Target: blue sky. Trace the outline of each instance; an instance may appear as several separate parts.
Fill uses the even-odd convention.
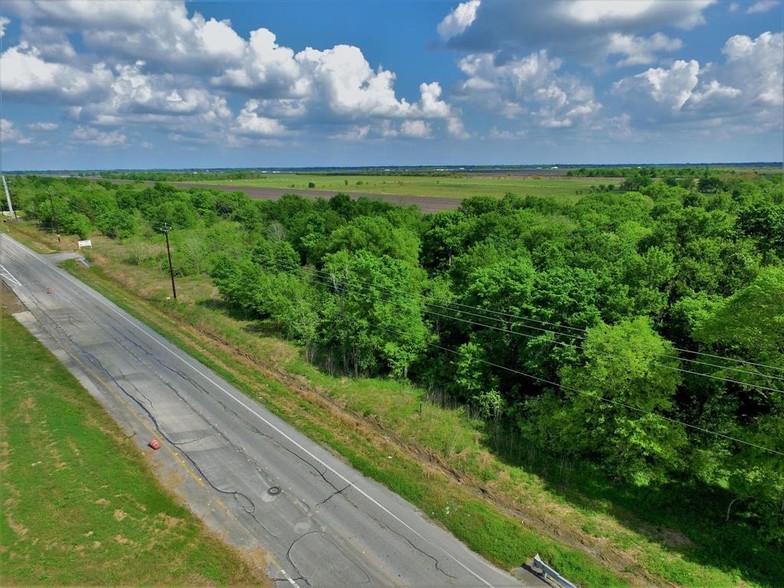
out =
[[[182,168],[297,166],[781,161],[784,157],[784,3],[780,0],[719,1],[715,0],[469,0],[465,2],[381,1],[196,2],[139,0],[4,0],[0,7],[0,163],[4,169]]]

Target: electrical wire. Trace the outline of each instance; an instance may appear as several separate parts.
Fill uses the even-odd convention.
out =
[[[657,365],[666,369],[719,380],[728,383],[733,383],[748,386],[759,390],[780,393],[784,393],[784,390],[722,377],[668,365],[660,362],[656,362]],[[426,313],[461,322],[506,333],[535,339],[535,336],[529,335],[512,330],[458,318],[433,312],[425,309]],[[567,347],[570,347],[569,343],[558,341],[552,341],[552,343]],[[615,357],[612,353],[595,350],[596,352],[609,357]],[[570,345],[585,352],[585,347],[578,345]]]
[[[767,392],[784,393],[784,390],[758,384],[733,379],[668,365],[658,362],[657,365],[674,371],[740,385]],[[533,339],[537,338],[535,336],[510,329],[495,326],[446,315],[426,309],[423,312],[452,320]],[[751,372],[727,366],[720,366],[713,364],[708,364],[716,367],[741,373],[748,376],[757,377],[761,376],[784,381],[781,377]],[[352,280],[364,285],[364,290],[380,290],[390,294],[397,293],[386,287],[375,285],[371,286],[365,281],[359,278],[353,277]],[[324,278],[323,283],[327,284],[333,280],[332,274],[311,268],[307,271]],[[552,343],[567,347],[571,346],[584,351],[585,347],[572,343],[566,343],[562,341],[552,341]],[[419,295],[425,306],[433,306],[450,310],[447,306],[425,301],[424,297]],[[559,333],[550,330],[537,327],[525,326],[525,328],[558,335]],[[664,355],[660,357],[676,360],[684,361],[684,358],[668,355]],[[466,314],[486,318],[491,318],[464,311],[460,311]],[[611,356],[613,354],[599,351],[604,355]],[[685,359],[697,363],[705,363],[693,360]],[[280,271],[290,271],[284,269]]]
[[[668,355],[664,355],[661,357],[708,366],[752,376],[765,376],[763,377],[784,381],[784,376],[777,376],[763,373],[759,371],[753,372],[748,371],[738,368],[676,356]],[[518,326],[546,333],[551,333],[558,336],[567,336],[584,342],[586,336],[579,336],[524,324]],[[502,319],[492,317],[463,310],[456,310],[459,312],[480,318],[494,320],[502,323]],[[426,305],[439,307],[445,310],[454,310],[450,305],[455,305],[459,303],[451,303],[444,305],[433,302],[425,302]],[[459,305],[469,308],[475,309],[481,312],[491,312],[497,314],[506,314],[477,307],[473,307],[466,305]],[[529,320],[522,317],[518,317],[515,315],[506,315],[508,316],[518,318],[522,320]],[[773,366],[766,366],[776,369],[784,369]]]
[[[625,403],[580,390],[576,388],[533,375],[482,359],[478,360],[488,365],[547,384],[582,395],[588,396],[604,402],[625,408],[639,413],[653,416],[666,421],[721,438],[752,447],[775,455],[784,456],[783,452],[753,443],[682,421],[651,411],[640,408],[636,406]],[[457,351],[433,344],[433,346],[450,353],[458,355],[463,355]]]
[[[784,377],[767,374],[760,372],[752,372],[738,368],[694,360],[666,354],[661,356],[663,358],[694,363],[700,365],[705,365],[754,377],[763,377],[776,380],[784,381]],[[521,327],[552,334],[559,335],[557,332],[527,325],[520,325]],[[501,320],[466,311],[458,311],[479,318],[494,320]],[[448,310],[452,310],[447,306],[425,301],[425,305],[438,307]],[[525,336],[530,336],[510,329],[508,331]],[[689,373],[708,376],[702,372],[690,372]],[[579,337],[578,340],[585,341],[586,337]],[[579,349],[585,349],[578,345],[572,345]],[[456,320],[462,320],[455,317],[450,317]],[[739,382],[734,380],[728,379],[727,381]],[[784,392],[784,390],[774,390],[780,392]],[[486,327],[491,328],[487,325],[481,325]]]
[[[505,312],[468,305],[456,302],[449,302],[452,306],[469,308],[491,314],[542,324],[554,326],[565,329],[576,331],[583,334],[587,333],[587,329],[558,324],[529,317],[525,317]],[[676,347],[672,347],[677,351],[685,353],[717,359],[780,371],[784,371],[784,367],[776,366],[734,358],[721,356],[711,353],[692,350]],[[714,367],[719,367],[712,364],[704,364],[707,365],[714,365]],[[582,337],[582,335],[576,335],[576,337]],[[695,362],[697,360],[686,360]]]
[[[757,449],[773,455],[784,456],[784,452],[754,443],[667,416],[626,403],[581,390],[577,388],[528,373],[480,358],[471,358],[486,365],[525,377],[538,382],[585,396],[639,413],[644,414],[703,433]],[[310,268],[311,274],[321,283],[325,285],[335,287],[335,275]],[[424,342],[429,346],[454,355],[465,357],[463,353],[434,343]],[[375,327],[398,336],[406,334],[400,332],[396,332],[388,328],[377,325]],[[479,325],[498,330],[504,330],[497,327],[491,327],[487,325]],[[286,272],[296,271],[301,267],[290,270],[281,269]],[[377,287],[377,290],[390,291],[384,287]],[[370,291],[368,287],[360,287],[361,290]],[[439,315],[449,319],[456,320],[446,315]]]
[[[769,392],[784,393],[784,390],[779,389],[757,384],[722,377],[668,365],[657,361],[655,365],[674,371],[718,380],[728,383],[743,385],[759,390]],[[531,335],[510,329],[495,326],[459,318],[454,316],[450,316],[435,312],[424,308],[425,313],[437,316],[451,320],[502,332],[507,334],[516,335],[536,340],[536,336]],[[551,341],[551,343],[567,347],[572,347],[584,351],[587,349],[580,345],[566,343],[562,341]],[[610,357],[615,357],[612,353],[595,350],[601,354]],[[389,293],[389,290],[382,287],[376,289],[385,290]],[[661,356],[664,357],[669,357],[677,360],[677,357],[669,356]],[[368,290],[367,286],[361,289]]]
[[[774,455],[784,456],[784,452],[737,438],[729,435],[708,429],[632,405],[578,389],[574,387],[557,382],[479,358],[472,357],[472,359],[493,367],[519,375],[546,384],[592,398],[642,414],[650,415],[668,422],[720,438],[755,448]],[[425,343],[429,346],[462,357],[467,357],[459,351],[433,343]],[[399,335],[390,329],[378,326],[382,330]]]
[[[584,339],[588,329],[568,326],[505,312],[468,305],[456,302],[449,302],[447,307],[430,301],[424,304],[440,306],[451,311],[453,306],[477,310],[483,313],[509,317],[524,321],[554,326],[579,332],[582,335],[572,335],[568,333],[526,325],[526,328],[547,332],[562,336],[569,336]],[[708,353],[674,347],[675,351],[719,359],[726,361],[770,369],[778,371],[784,371],[784,367],[769,365],[736,358],[726,357]],[[669,358],[714,367],[725,370],[735,371],[753,376],[760,376],[784,381],[784,376],[775,376],[758,372],[750,372],[728,366],[720,365],[677,356],[665,356]],[[324,272],[314,268],[310,271],[325,275],[329,275]],[[491,318],[484,315],[474,315],[483,318]],[[353,278],[357,281],[368,284],[357,278]]]

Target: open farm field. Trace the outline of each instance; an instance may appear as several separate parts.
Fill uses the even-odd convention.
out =
[[[0,584],[5,585],[149,585],[264,584],[266,576],[256,573],[164,490],[154,478],[135,444],[127,438],[103,409],[66,370],[10,313],[23,310],[13,294],[0,284],[1,365],[0,376],[0,466],[3,482],[0,492],[4,511],[0,521]]]
[[[226,192],[241,192],[251,199],[272,201],[280,199],[282,196],[294,194],[309,199],[329,199],[340,193],[348,194],[352,199],[365,198],[385,202],[399,206],[416,206],[425,214],[458,209],[464,198],[436,197],[416,195],[396,195],[361,192],[353,190],[349,191],[285,188],[235,186],[227,182],[223,184],[178,182],[173,185],[182,188],[195,188],[215,190]]]
[[[414,175],[407,176],[379,175],[281,174],[269,174],[265,179],[219,181],[214,179],[203,182],[210,185],[224,184],[239,189],[258,188],[293,189],[298,193],[309,190],[326,191],[334,193],[344,192],[385,195],[414,196],[423,196],[435,198],[465,198],[475,196],[503,197],[507,192],[523,196],[543,196],[556,198],[561,202],[577,202],[581,192],[586,192],[593,186],[611,183],[617,186],[623,180],[616,178],[569,178],[564,176],[526,175],[482,175],[476,174],[453,176],[436,176]],[[188,182],[194,185],[202,185],[202,182]]]

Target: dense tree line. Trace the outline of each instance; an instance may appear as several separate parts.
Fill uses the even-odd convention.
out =
[[[596,177],[600,178],[621,177],[627,177],[638,174],[653,178],[669,178],[673,177],[680,178],[690,177],[694,178],[705,177],[716,177],[720,174],[724,175],[749,174],[754,175],[758,172],[751,168],[751,164],[747,164],[749,168],[748,172],[737,166],[727,169],[723,169],[719,166],[701,166],[697,167],[690,165],[648,166],[614,166],[582,167],[575,169],[569,169],[566,174],[569,177]]]
[[[784,356],[784,193],[780,176],[745,178],[738,175],[703,174],[686,182],[660,180],[647,171],[626,177],[640,183],[585,196],[575,205],[561,205],[550,199],[508,195],[502,199],[478,197],[465,200],[458,210],[423,215],[417,210],[339,194],[328,201],[285,196],[276,201],[253,202],[240,194],[152,185],[15,177],[12,187],[25,214],[47,227],[86,236],[94,229],[132,244],[151,239],[161,222],[171,226],[177,272],[209,274],[225,302],[248,318],[266,321],[306,350],[308,358],[330,371],[356,375],[407,378],[472,406],[488,421],[516,431],[528,445],[598,464],[611,477],[642,485],[682,479],[724,488],[733,502],[733,516],[743,516],[772,543],[784,546]],[[136,263],[159,263],[161,257],[137,255]]]
[[[245,169],[219,170],[215,171],[199,169],[200,170],[186,170],[152,171],[148,170],[87,172],[83,175],[92,176],[97,176],[104,179],[117,179],[135,181],[184,182],[211,180],[223,181],[236,180],[267,179],[267,174],[259,170],[251,169]]]

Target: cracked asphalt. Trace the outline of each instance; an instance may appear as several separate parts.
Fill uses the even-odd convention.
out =
[[[4,235],[0,235],[0,275],[28,310],[15,316],[49,347],[143,449],[152,436],[160,440],[163,447],[157,453],[145,448],[160,479],[227,541],[246,551],[265,551],[267,573],[280,586],[448,586],[520,586],[521,580],[489,564],[388,489],[366,478],[293,429],[211,371],[88,287],[55,266],[54,259],[33,252]],[[527,585],[545,585],[527,572],[520,577]]]

